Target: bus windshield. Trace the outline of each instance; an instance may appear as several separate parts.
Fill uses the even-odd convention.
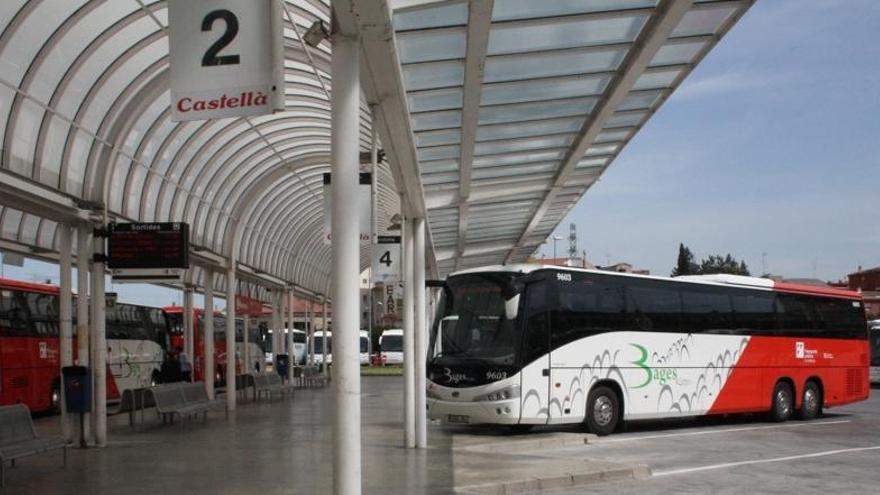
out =
[[[446,365],[457,364],[467,361],[492,365],[513,366],[515,361],[519,338],[515,323],[505,318],[505,302],[501,291],[513,274],[495,274],[487,273],[453,277],[448,280],[442,296],[436,321],[432,330],[429,362],[433,365]]]
[[[365,353],[369,352],[369,341],[368,337],[360,337],[360,353]]]
[[[384,352],[402,352],[403,348],[403,340],[402,336],[398,335],[383,335],[381,341],[381,350]]]

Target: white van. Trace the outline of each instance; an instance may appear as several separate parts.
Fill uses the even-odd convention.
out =
[[[386,364],[403,364],[403,329],[388,329],[383,332],[379,339],[379,344],[382,362]]]
[[[327,344],[327,350],[328,354],[326,363],[331,364],[332,362],[332,332],[328,331],[327,332],[321,331],[316,331],[313,333],[314,349],[314,361],[316,364],[320,364],[324,363],[323,348],[323,340],[326,334]]]
[[[371,347],[371,340],[369,332],[365,330],[361,330],[359,340],[360,364],[363,365],[370,365]]]

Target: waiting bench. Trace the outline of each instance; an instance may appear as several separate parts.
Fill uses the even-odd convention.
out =
[[[146,388],[126,389],[123,391],[122,398],[118,409],[115,413],[128,413],[129,417],[129,425],[134,427],[134,421],[135,413],[139,410],[141,413],[141,424],[144,420],[144,409],[155,406],[154,399],[151,393],[148,393],[150,389]]]
[[[304,366],[302,377],[303,386],[309,388],[317,386],[325,387],[327,379],[325,375],[321,372],[320,366],[312,365],[310,366]]]
[[[264,393],[271,402],[272,395],[275,394],[282,395],[293,390],[292,385],[285,385],[280,375],[276,373],[266,373],[253,375],[255,395],[258,400]]]
[[[57,449],[63,449],[63,466],[67,466],[67,444],[62,437],[38,438],[31,417],[29,409],[24,404],[16,404],[7,406],[0,406],[0,487],[5,487],[5,464],[9,461],[13,467],[16,459]]]
[[[173,423],[174,417],[185,418],[201,414],[206,421],[207,417],[207,412],[217,406],[218,402],[209,400],[203,382],[181,382],[161,385],[149,389],[158,414],[162,417],[163,422],[169,419]]]

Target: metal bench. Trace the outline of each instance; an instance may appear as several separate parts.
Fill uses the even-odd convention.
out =
[[[5,463],[9,461],[14,468],[16,459],[57,449],[63,449],[63,466],[67,466],[67,444],[62,437],[38,438],[31,417],[29,409],[23,404],[12,405],[0,407],[0,487],[5,487]]]
[[[256,388],[254,380],[254,376],[251,374],[242,374],[236,376],[236,390],[240,398],[244,400],[247,399],[247,393],[248,388],[253,389],[253,400],[256,400]]]
[[[182,418],[202,414],[206,415],[208,407],[207,403],[188,403],[184,394],[183,383],[172,383],[149,388],[150,393],[154,401],[158,415],[160,415],[163,421],[170,420],[172,424],[175,416]]]
[[[280,388],[282,393],[292,393],[294,389],[293,383],[287,383],[284,378],[277,374],[273,373],[268,375],[269,382],[270,386],[276,388]]]
[[[206,391],[204,382],[197,382],[189,383],[183,382],[180,384],[184,397],[185,401],[188,405],[197,406],[205,406],[204,414],[210,411],[221,411],[226,412],[225,400],[211,400]]]
[[[319,367],[315,365],[303,367],[303,385],[309,388],[317,386],[321,386],[322,387],[326,385],[326,379]]]
[[[283,395],[285,391],[280,376],[275,373],[268,373],[266,374],[258,374],[254,375],[255,390],[256,398],[259,400],[261,396],[265,394],[267,398],[271,401],[273,394]]]
[[[149,388],[138,388],[134,389],[124,389],[121,401],[118,409],[115,413],[128,413],[129,417],[129,425],[134,427],[134,420],[135,412],[139,410],[141,413],[141,424],[144,420],[144,409],[155,406],[153,397],[149,392]]]

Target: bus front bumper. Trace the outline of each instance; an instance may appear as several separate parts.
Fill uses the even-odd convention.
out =
[[[444,424],[492,424],[511,425],[518,424],[520,419],[519,398],[497,401],[446,401],[438,399],[427,398],[428,417],[432,420],[438,420]]]

